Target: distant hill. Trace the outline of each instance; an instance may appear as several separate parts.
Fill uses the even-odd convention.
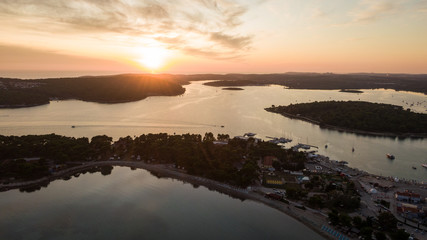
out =
[[[205,83],[204,85],[220,87],[259,86],[275,84],[284,86],[294,89],[322,89],[326,90],[357,89],[377,89],[381,88],[392,89],[399,91],[409,91],[427,94],[427,75],[393,74],[379,74],[359,73],[355,74],[309,73],[284,73],[282,74],[204,74],[182,75],[162,74],[158,75],[146,74],[127,74],[111,76],[87,76],[75,78],[59,78],[26,80],[6,78],[0,78],[0,107],[6,108],[25,107],[46,104],[52,99],[62,100],[67,99],[75,99],[103,103],[115,103],[135,101],[143,99],[149,96],[175,96],[185,93],[183,86],[191,81],[210,80],[219,80]]]
[[[214,81],[206,83],[204,85],[220,87],[241,86],[250,86],[269,85],[273,84],[285,86],[291,89],[315,89],[330,90],[353,89],[393,89],[399,91],[409,91],[427,94],[427,74],[414,75],[408,74],[379,74],[359,73],[355,74],[309,73],[284,73],[282,74],[236,74],[218,75],[210,79],[216,79],[221,81]]]
[[[0,78],[0,107],[22,107],[46,104],[52,99],[64,100],[65,99],[75,99],[94,102],[105,103],[115,103],[135,101],[143,99],[149,96],[173,96],[182,94],[186,91],[181,85],[189,83],[181,79],[175,79],[169,75],[132,75],[127,75],[105,76],[93,77],[89,76],[74,78],[41,79],[31,80],[10,79]]]

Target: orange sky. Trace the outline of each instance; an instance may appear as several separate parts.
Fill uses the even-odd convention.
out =
[[[401,73],[427,73],[427,0],[421,0],[306,0],[178,0],[174,1],[160,0],[114,0],[101,2],[93,0],[70,1],[62,0],[2,0],[0,4],[0,73],[10,71],[90,71],[178,73],[273,73],[293,71],[306,72],[378,72]]]

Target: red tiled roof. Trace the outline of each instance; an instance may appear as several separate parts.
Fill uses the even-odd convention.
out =
[[[412,193],[412,196],[410,197],[415,198],[420,198],[421,197],[420,194]]]
[[[399,196],[404,196],[414,198],[420,198],[420,194],[407,192],[397,192],[395,193]]]
[[[411,197],[411,194],[407,192],[397,192],[395,193],[399,196],[402,196]]]
[[[273,162],[273,161],[277,161],[278,159],[276,157],[272,156],[268,156],[264,157],[263,161],[263,165],[266,166],[272,166]]]

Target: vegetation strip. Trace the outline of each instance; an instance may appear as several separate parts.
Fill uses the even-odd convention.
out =
[[[293,217],[327,238],[334,238],[322,229],[329,220],[331,229],[343,236],[353,237],[358,234],[367,238],[373,234],[381,239],[386,234],[393,237],[399,235],[405,237],[407,233],[403,232],[397,228],[397,220],[394,215],[387,212],[381,213],[374,217],[361,217],[358,211],[370,211],[369,207],[360,205],[363,192],[361,180],[367,174],[353,169],[344,170],[345,166],[338,168],[330,165],[334,163],[321,156],[314,160],[306,153],[290,149],[284,149],[276,144],[249,137],[237,137],[231,138],[226,134],[220,134],[215,138],[212,133],[207,133],[203,136],[198,134],[169,135],[161,133],[142,135],[134,138],[126,137],[113,142],[112,138],[104,135],[96,136],[91,139],[67,137],[55,135],[0,136],[0,190],[5,191],[16,188],[22,191],[34,191],[46,186],[55,179],[70,179],[73,174],[77,178],[81,173],[99,171],[104,175],[110,174],[114,166],[128,166],[132,168],[144,168],[159,177],[171,177],[198,185],[203,185],[220,192],[242,199],[249,199],[260,202],[277,209]],[[305,169],[314,164],[319,171]],[[390,205],[383,201],[385,208]]]

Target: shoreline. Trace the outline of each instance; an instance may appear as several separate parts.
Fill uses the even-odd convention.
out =
[[[0,192],[9,190],[39,186],[45,183],[49,183],[65,176],[69,176],[87,169],[95,167],[108,166],[133,167],[134,168],[143,169],[160,178],[171,178],[188,183],[203,186],[207,188],[211,191],[215,191],[235,198],[254,201],[275,209],[285,214],[301,223],[326,239],[336,239],[320,229],[324,225],[328,225],[327,216],[316,210],[306,207],[305,211],[294,206],[297,204],[291,201],[287,204],[279,201],[266,198],[260,190],[256,188],[253,190],[247,190],[209,179],[197,176],[191,175],[169,167],[169,165],[153,165],[142,162],[128,161],[103,161],[99,162],[79,162],[81,165],[57,172],[54,175],[34,180],[12,184],[0,184]]]
[[[49,176],[29,181],[6,184],[0,184],[0,192],[16,189],[24,189],[33,187],[37,190],[48,186],[50,182],[61,179],[67,180],[75,174],[95,167],[112,166],[128,167],[133,168],[144,169],[157,178],[169,178],[191,184],[196,188],[198,186],[203,186],[210,190],[236,198],[242,201],[249,200],[260,203],[277,210],[289,216],[312,230],[321,236],[326,239],[337,239],[324,230],[324,226],[336,230],[342,234],[344,233],[337,230],[337,228],[329,224],[328,214],[321,211],[325,209],[317,210],[286,199],[288,203],[266,198],[265,194],[271,192],[270,189],[257,185],[251,185],[249,189],[244,189],[231,185],[206,178],[188,174],[181,170],[175,168],[170,164],[150,164],[140,161],[131,161],[127,159],[125,160],[117,161],[81,162],[69,162],[69,164],[81,164],[56,172]],[[367,178],[373,178],[386,181],[393,181],[385,177],[379,176],[345,166],[340,166],[345,169],[342,171],[352,175],[351,170],[360,173],[350,177],[355,181],[356,185],[363,197],[367,197],[371,199],[366,201],[373,201],[362,185],[371,184]],[[427,185],[410,182],[400,181],[394,184],[395,190],[400,189],[419,189],[419,187],[427,189]],[[320,164],[323,167],[332,171],[338,165],[332,161],[327,161]],[[400,222],[403,223],[402,217],[397,217]],[[348,239],[357,239],[347,235]],[[301,206],[305,206],[305,210],[301,210]],[[364,210],[373,210],[368,207]],[[407,226],[415,228],[412,224]]]
[[[310,118],[302,116],[298,116],[293,114],[282,112],[278,112],[267,110],[267,108],[264,109],[267,111],[273,113],[279,114],[286,117],[293,119],[297,119],[314,124],[318,126],[323,129],[335,130],[341,132],[353,133],[355,134],[380,137],[403,138],[427,138],[427,134],[423,134],[411,133],[400,134],[388,132],[373,132],[361,130],[352,129],[341,127],[325,124],[320,125],[320,122]]]
[[[10,105],[0,105],[0,109],[11,109],[28,108],[40,106],[46,105],[50,104],[50,100],[49,102],[42,103],[26,104]]]

